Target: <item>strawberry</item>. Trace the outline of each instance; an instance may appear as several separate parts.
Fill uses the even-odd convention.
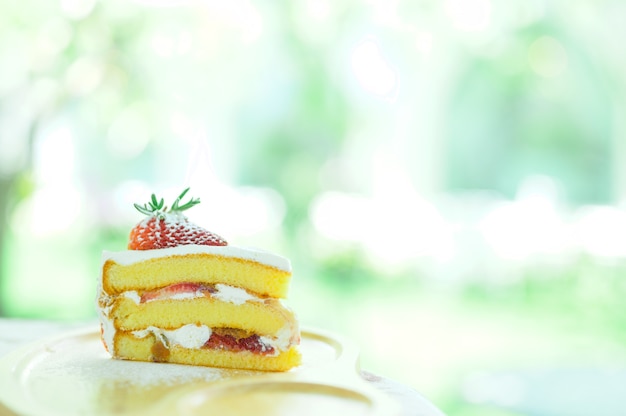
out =
[[[230,334],[219,334],[214,331],[204,345],[204,348],[213,349],[218,349],[232,351],[247,351],[259,354],[271,354],[275,351],[273,347],[262,342],[258,335],[253,335],[246,337],[241,337],[239,338]]]
[[[274,347],[270,346],[263,343],[258,335],[253,335],[248,337],[239,339],[238,342],[238,346],[242,349],[253,352],[257,353],[261,353],[272,354],[274,351]]]
[[[221,335],[213,332],[210,337],[204,345],[205,348],[215,349],[236,350],[238,346],[237,340],[234,336],[229,334]]]
[[[149,216],[138,223],[131,231],[129,238],[128,249],[133,250],[143,250],[156,249],[194,244],[201,245],[226,246],[227,242],[221,237],[189,221],[182,212],[201,202],[199,199],[192,199],[183,205],[179,205],[181,200],[190,188],[186,188],[177,198],[169,211],[164,204],[164,200],[157,200],[156,196],[152,194],[150,203],[142,205],[134,204],[135,208],[142,213]]]

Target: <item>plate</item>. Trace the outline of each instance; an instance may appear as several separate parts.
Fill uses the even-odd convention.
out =
[[[257,416],[270,415],[319,415],[328,414],[386,416],[398,414],[397,403],[369,385],[358,376],[358,351],[353,344],[340,336],[316,329],[303,329],[301,347],[303,365],[283,373],[273,373],[160,363],[113,360],[103,348],[98,328],[89,327],[36,342],[13,352],[0,359],[0,401],[7,409],[18,414],[55,416],[86,415],[155,415],[160,414],[202,415],[217,414],[224,416],[250,414]]]

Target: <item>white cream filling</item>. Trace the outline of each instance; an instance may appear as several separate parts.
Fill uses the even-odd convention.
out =
[[[251,294],[244,289],[222,284],[216,284],[215,286],[216,292],[207,295],[219,300],[239,305],[243,304],[248,301],[263,302],[264,300]],[[206,296],[207,294],[200,290],[193,292],[186,292],[176,293],[148,300],[145,302],[149,302],[157,300],[173,300],[192,299]],[[139,296],[138,292],[133,290],[134,291],[127,291],[122,293],[122,296],[132,300],[138,305],[141,303],[141,296]]]
[[[160,340],[165,347],[169,348],[175,345],[190,349],[198,349],[203,347],[209,339],[213,331],[205,325],[187,324],[177,329],[171,330],[166,330],[152,326],[142,330],[133,331],[132,334],[138,338],[143,338],[152,334]],[[269,355],[278,355],[279,351],[285,351],[289,349],[294,342],[294,337],[293,328],[288,324],[278,332],[276,337],[260,336],[259,339],[262,343],[274,349],[274,354]]]
[[[136,304],[140,304],[141,302],[141,297],[139,296],[138,292],[133,290],[134,291],[127,291],[122,293],[121,296],[128,298],[134,301]]]
[[[244,289],[223,284],[216,284],[214,288],[218,291],[210,295],[213,297],[220,300],[225,302],[229,302],[237,305],[241,305],[248,301],[262,301],[262,299],[252,295]]]
[[[102,332],[102,339],[108,351],[112,354],[114,354],[114,339],[116,331],[115,327],[112,321],[109,317],[111,306],[109,306],[103,309],[97,308],[101,324]]]
[[[199,349],[208,341],[212,333],[211,329],[205,325],[188,324],[174,330],[166,330],[151,326],[143,330],[133,331],[132,334],[138,338],[143,338],[153,333],[166,347],[177,345],[190,349]]]
[[[261,342],[267,345],[271,345],[276,350],[284,351],[288,350],[294,341],[293,337],[295,332],[293,327],[289,325],[286,325],[278,331],[275,337],[260,336],[259,338]]]

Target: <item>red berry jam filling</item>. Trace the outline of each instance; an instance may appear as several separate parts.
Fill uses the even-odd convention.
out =
[[[236,332],[242,332],[244,331],[230,330],[226,333],[220,333],[220,330],[215,330],[211,335],[208,341],[204,344],[204,348],[215,349],[219,349],[236,352],[243,351],[248,351],[253,353],[266,355],[273,354],[275,350],[272,346],[265,344],[257,334],[249,335],[237,336]]]

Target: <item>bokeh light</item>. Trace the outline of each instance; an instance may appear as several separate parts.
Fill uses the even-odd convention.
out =
[[[424,1],[299,0],[294,2],[187,0],[27,0],[0,4],[0,315],[73,321],[94,319],[95,288],[102,250],[124,250],[130,228],[142,218],[131,204],[145,202],[153,192],[171,201],[186,187],[203,202],[188,217],[238,245],[261,247],[290,257],[295,271],[290,302],[305,325],[322,326],[354,338],[362,349],[362,367],[396,379],[425,394],[447,413],[462,416],[580,415],[591,407],[583,394],[570,404],[562,396],[570,387],[599,399],[593,414],[615,415],[624,358],[626,231],[626,146],[624,56],[620,42],[626,4],[609,0],[595,2],[458,0]],[[603,392],[596,389],[602,376],[613,381]]]

